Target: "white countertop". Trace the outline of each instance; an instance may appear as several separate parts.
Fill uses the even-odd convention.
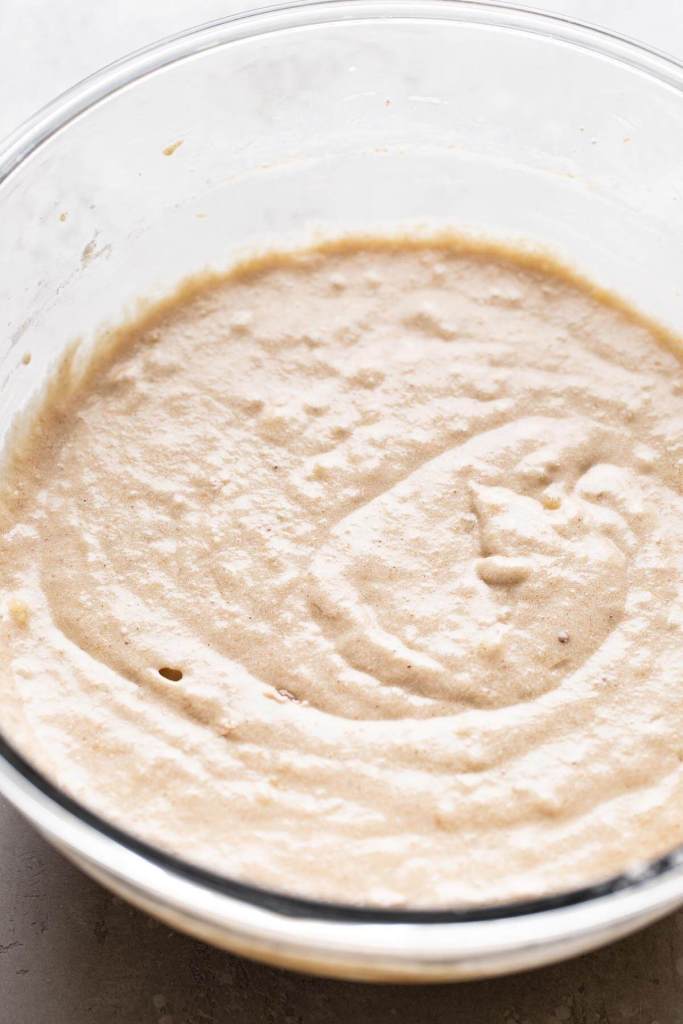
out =
[[[683,911],[619,944],[572,962],[516,977],[469,984],[423,988],[354,985],[295,976],[254,965],[177,934],[119,901],[72,869],[0,799],[0,1024],[329,1024],[600,1024],[683,1024]],[[59,92],[107,62],[160,37],[244,8],[234,0],[33,0],[0,0],[0,137]],[[545,0],[535,6],[619,31],[683,58],[683,0]]]
[[[254,6],[267,6],[270,0],[248,4],[235,0],[110,0],[105,4],[84,0],[0,0],[0,138],[61,91],[102,66],[133,50],[186,28]],[[683,3],[679,0],[541,0],[528,6],[590,22],[638,39],[647,44],[683,58]]]

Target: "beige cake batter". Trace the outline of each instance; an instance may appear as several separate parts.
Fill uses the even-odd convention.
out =
[[[1,658],[0,719],[7,736],[64,790],[132,832],[231,876],[308,896],[385,905],[449,905],[540,895],[607,877],[683,842],[683,368],[662,333],[548,262],[445,238],[427,243],[353,241],[249,264],[225,278],[195,282],[104,345],[85,379],[66,363],[31,428],[12,451],[0,515]]]

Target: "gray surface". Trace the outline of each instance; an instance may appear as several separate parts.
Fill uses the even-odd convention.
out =
[[[173,932],[98,888],[52,850],[0,800],[0,1024],[269,1024],[567,1024],[683,1024],[683,912],[617,945],[566,964],[523,975],[480,983],[428,988],[363,986],[299,977],[245,962]],[[86,0],[0,0],[0,136],[72,82],[121,54],[171,32],[243,7],[245,0],[110,0],[105,6]],[[683,56],[683,7],[680,0],[535,0],[536,6],[606,25]]]

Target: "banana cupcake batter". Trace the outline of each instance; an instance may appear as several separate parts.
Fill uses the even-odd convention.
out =
[[[140,837],[229,876],[310,897],[385,906],[452,906],[537,896],[602,880],[683,842],[683,370],[673,340],[615,301],[547,260],[446,237],[427,241],[358,239],[262,258],[220,277],[198,279],[102,343],[85,371],[68,359],[7,451],[0,495],[0,724],[6,737],[57,785],[90,808]]]

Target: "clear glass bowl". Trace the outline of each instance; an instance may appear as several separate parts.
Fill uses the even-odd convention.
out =
[[[609,34],[518,8],[461,0],[345,0],[262,11],[214,23],[150,47],[100,72],[62,96],[6,141],[0,150],[1,298],[5,328],[0,348],[0,431],[31,400],[65,346],[77,336],[87,345],[103,326],[122,320],[139,298],[160,296],[184,276],[209,266],[219,268],[274,243],[290,245],[354,230],[428,230],[443,226],[546,247],[670,327],[683,333],[683,68],[672,60]],[[13,749],[8,735],[0,746],[0,788],[41,831],[96,878],[167,921],[214,943],[282,965],[356,978],[434,980],[508,971],[568,956],[623,934],[683,902],[683,870],[675,853],[635,875],[550,899],[466,912],[381,912],[294,899],[215,876],[150,847],[100,820],[58,791]]]

